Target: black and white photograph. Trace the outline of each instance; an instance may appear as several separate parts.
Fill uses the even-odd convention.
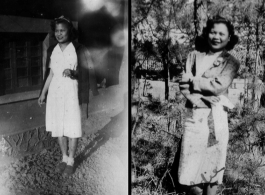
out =
[[[131,124],[130,128],[131,142],[131,160],[130,164],[131,184],[132,195],[265,195],[265,111],[264,107],[265,79],[265,0],[259,0],[132,0],[131,7],[131,48],[130,53],[131,97]]]
[[[128,113],[129,101],[129,38],[128,11],[130,6],[128,0],[1,0],[0,5],[0,169],[0,195],[125,195],[129,193],[129,148],[128,129],[129,117]]]

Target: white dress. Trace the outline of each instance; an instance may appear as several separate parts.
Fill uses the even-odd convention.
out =
[[[221,95],[220,100],[214,107],[212,104],[212,108],[192,108],[192,115],[191,119],[196,122],[194,123],[187,121],[185,124],[185,130],[183,135],[183,139],[181,145],[181,151],[178,175],[180,183],[186,185],[194,185],[202,183],[216,183],[221,184],[222,182],[225,167],[226,155],[229,133],[227,115],[227,113],[224,109],[224,107],[233,108],[232,104],[225,96]],[[199,65],[201,69],[198,69],[196,73],[196,77],[201,76],[205,71],[211,67],[214,61],[218,56],[217,54],[213,56],[205,56]],[[215,145],[208,147],[209,128],[208,123],[208,117],[212,111],[214,126],[214,130],[217,143]]]
[[[76,70],[77,66],[77,56],[75,48],[72,43],[69,43],[66,48],[62,51],[58,43],[52,53],[50,60],[50,67],[54,74],[49,87],[48,91],[46,111],[46,130],[52,132],[52,137],[60,137],[64,136],[72,138],[77,138],[82,136],[81,123],[81,110],[78,99],[78,81],[70,78],[62,76],[65,69],[69,69]]]

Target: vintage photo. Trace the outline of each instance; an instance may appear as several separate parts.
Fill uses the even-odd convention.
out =
[[[0,127],[0,195],[102,195],[106,194],[121,195],[128,194],[128,149],[128,55],[128,0],[28,0],[24,1],[11,0],[0,2]]]
[[[261,195],[265,193],[264,176],[264,134],[264,89],[265,76],[264,50],[265,0],[254,1],[248,0],[236,1],[226,0],[222,1],[212,0],[132,0],[131,53],[130,65],[131,69],[131,147],[131,190],[134,195],[146,194],[151,195],[165,194],[176,195],[225,195],[236,194],[241,195],[250,194]]]

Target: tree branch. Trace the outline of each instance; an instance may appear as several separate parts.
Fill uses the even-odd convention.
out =
[[[143,17],[144,18],[142,18],[137,21],[132,25],[133,27],[133,28],[139,24],[140,23],[144,21],[147,17],[150,11],[153,4],[154,4],[155,0],[152,0],[148,8],[148,9]]]

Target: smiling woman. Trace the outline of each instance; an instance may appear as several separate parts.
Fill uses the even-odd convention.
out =
[[[68,176],[74,174],[73,164],[74,166],[74,156],[76,151],[78,138],[82,137],[81,122],[81,108],[79,104],[78,91],[78,76],[80,61],[78,65],[78,58],[76,49],[73,44],[74,39],[77,37],[72,22],[67,18],[62,16],[51,22],[52,30],[57,41],[57,45],[51,47],[52,51],[50,58],[49,67],[50,68],[48,76],[44,83],[41,94],[38,100],[40,107],[45,101],[47,92],[49,91],[47,96],[46,117],[46,131],[52,132],[52,137],[58,137],[58,141],[62,152],[62,162],[60,162],[56,168],[56,171]],[[69,157],[67,151],[67,142],[69,139]]]
[[[198,50],[190,53],[187,60],[180,84],[181,91],[187,100],[186,108],[191,108],[192,116],[187,118],[185,125],[185,130],[182,139],[178,171],[178,177],[179,183],[190,187],[189,194],[200,194],[215,195],[217,190],[217,185],[222,183],[223,176],[225,168],[226,152],[228,141],[228,133],[227,108],[234,108],[228,97],[228,89],[237,73],[240,65],[238,61],[226,51],[233,48],[239,39],[234,33],[234,29],[232,24],[224,18],[217,16],[208,21],[201,37],[197,38],[196,43],[196,47]],[[209,123],[212,123],[215,139],[208,140],[210,132]],[[213,119],[209,121],[208,116]]]
[[[208,43],[211,48],[212,51],[219,51],[223,49],[228,43],[230,39],[230,36],[226,25],[221,23],[220,24],[216,23],[218,24],[214,24],[213,28],[210,30],[209,34]]]
[[[229,21],[224,18],[220,17],[216,17],[216,18],[212,20],[208,20],[206,26],[203,30],[202,35],[196,38],[195,43],[196,50],[200,51],[201,52],[206,52],[210,50],[220,50],[224,49],[228,51],[229,51],[234,48],[234,47],[238,42],[239,41],[237,36],[235,35],[234,28],[230,21]],[[209,44],[204,44],[207,42]]]

